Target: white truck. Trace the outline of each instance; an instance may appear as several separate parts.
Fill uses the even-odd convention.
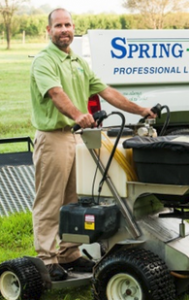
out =
[[[158,103],[162,105],[167,105],[170,109],[170,122],[168,128],[167,133],[182,133],[186,134],[189,130],[189,108],[188,104],[189,90],[189,39],[188,30],[88,30],[89,46],[87,48],[86,37],[84,37],[83,52],[83,56],[90,60],[91,66],[95,73],[107,84],[117,89],[130,100],[142,106],[148,107],[152,107]],[[139,116],[125,113],[126,124],[134,124],[139,120]],[[101,98],[101,108],[107,112],[116,110]],[[117,116],[115,116],[104,122],[106,126],[118,125],[119,121]],[[165,119],[163,118],[164,111],[162,111],[162,116],[160,120],[157,119],[155,127],[160,130]]]

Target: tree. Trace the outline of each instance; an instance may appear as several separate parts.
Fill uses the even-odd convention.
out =
[[[15,13],[19,8],[21,4],[28,2],[30,0],[0,0],[0,14],[2,15],[4,24],[5,32],[7,43],[7,49],[10,49],[11,33],[12,23],[13,17]]]
[[[162,29],[165,17],[168,13],[173,12],[185,11],[189,6],[189,0],[123,0],[123,7],[127,8],[128,9],[132,12],[138,12],[145,16],[146,20],[147,23],[148,21],[148,26],[154,29]]]

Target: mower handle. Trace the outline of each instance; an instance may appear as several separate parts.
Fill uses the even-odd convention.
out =
[[[162,107],[159,103],[157,104],[151,108],[151,111],[155,114],[157,114],[158,118],[161,118],[161,113]],[[139,120],[139,123],[144,123],[146,119],[151,115],[149,114],[147,115],[143,118]]]
[[[93,117],[96,123],[97,123],[97,128],[102,122],[102,121],[108,117],[105,111],[103,110],[99,111],[98,111],[93,114]],[[72,132],[76,132],[77,130],[81,129],[81,126],[79,124],[75,124],[72,129]]]

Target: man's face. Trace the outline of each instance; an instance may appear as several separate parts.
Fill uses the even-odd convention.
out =
[[[48,24],[47,29],[52,42],[61,50],[68,53],[69,51],[69,46],[73,40],[74,34],[74,30],[75,26],[72,21],[70,14],[66,11],[59,10],[53,12],[51,18],[51,25],[49,26]]]

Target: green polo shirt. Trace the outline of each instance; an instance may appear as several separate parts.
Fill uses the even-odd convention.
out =
[[[104,90],[107,86],[95,75],[88,65],[86,61],[77,55],[71,50],[69,54],[68,54],[58,49],[51,41],[48,46],[35,57],[31,68],[30,85],[32,105],[32,124],[36,129],[44,131],[49,131],[65,127],[66,125],[73,126],[75,122],[62,114],[59,111],[54,105],[52,99],[47,96],[48,90],[54,87],[61,87],[73,103],[81,112],[86,113],[87,111],[87,103],[90,96]]]

